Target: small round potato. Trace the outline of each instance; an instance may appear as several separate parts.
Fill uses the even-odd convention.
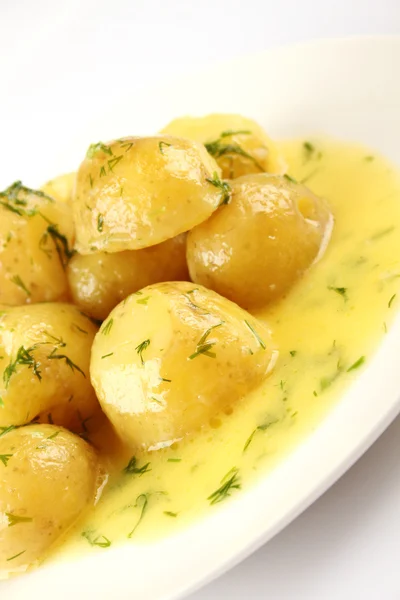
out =
[[[76,173],[72,172],[73,173],[64,174],[57,177],[49,181],[41,187],[41,190],[47,195],[53,198],[57,201],[66,203],[71,202],[74,185],[75,185]]]
[[[235,114],[213,114],[203,117],[185,117],[174,120],[164,129],[163,133],[185,137],[205,144],[207,150],[216,160],[222,170],[222,178],[231,179],[247,174],[264,172],[277,173],[284,173],[286,165],[275,144],[255,121]]]
[[[140,249],[160,243],[188,230],[208,218],[226,196],[224,184],[219,178],[220,170],[217,164],[201,144],[184,139],[166,136],[144,138],[130,137],[104,144],[100,143],[90,146],[85,159],[79,168],[73,202],[73,208],[77,239],[76,248],[82,255],[99,251],[112,252]]]
[[[58,303],[44,303],[23,307],[11,307],[0,314],[0,426],[20,425],[28,423],[38,417],[43,421],[62,425],[75,431],[86,431],[86,422],[99,411],[99,406],[89,378],[89,366],[91,347],[97,327],[73,305]]]
[[[20,305],[46,301],[64,300],[68,298],[68,285],[65,269],[72,252],[74,233],[71,208],[67,204],[55,201],[43,192],[29,189],[16,182],[0,194],[0,303],[11,305]]]
[[[142,249],[109,254],[105,253],[97,253],[85,256],[76,254],[71,260],[68,266],[68,277],[73,301],[88,315],[99,320],[104,320],[115,306],[122,300],[132,293],[150,284],[164,281],[189,280],[186,258],[186,234],[182,234],[157,245]]]
[[[87,506],[94,503],[96,490],[100,482],[100,476],[97,457],[93,450],[84,440],[62,428],[50,425],[30,425],[1,434],[0,428],[0,576],[26,570],[28,566],[36,562],[56,539],[69,527],[73,524]]]
[[[187,282],[158,283],[143,289],[140,295],[132,295],[114,309],[95,337],[91,362],[91,378],[101,404],[119,436],[133,448],[156,450],[169,445],[207,424],[219,413],[227,410],[250,390],[260,384],[273,365],[277,353],[273,349],[268,328],[232,302],[205,288]]]
[[[303,185],[297,183],[287,176],[276,176],[261,174],[244,176],[231,182],[232,195],[230,203],[221,207],[209,220],[195,228],[188,234],[187,253],[189,270],[192,280],[216,291],[247,309],[260,307],[281,296],[289,289],[306,269],[322,255],[329,241],[333,224],[333,218],[327,204]]]

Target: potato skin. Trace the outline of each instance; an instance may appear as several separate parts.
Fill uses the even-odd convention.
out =
[[[50,425],[29,425],[9,432],[0,437],[0,529],[0,578],[13,572],[22,571],[39,559],[48,548],[68,527],[72,525],[87,506],[94,503],[96,490],[100,482],[98,461],[95,452],[84,440],[62,428]]]
[[[207,424],[214,416],[231,407],[250,390],[260,384],[273,365],[276,356],[267,327],[234,304],[211,291],[187,282],[171,282],[152,285],[142,290],[142,295],[132,295],[114,309],[97,334],[93,345],[91,363],[91,378],[103,410],[111,421],[118,435],[133,448],[155,450],[169,445]]]
[[[89,378],[89,366],[91,346],[97,327],[73,305],[58,303],[45,303],[22,307],[11,307],[0,314],[0,396],[0,426],[19,425],[28,423],[38,416],[45,422],[53,422],[79,432],[85,429],[85,422],[99,411],[99,406]]]
[[[206,145],[207,150],[216,160],[222,171],[222,177],[226,179],[233,179],[247,174],[264,172],[277,173],[283,173],[286,169],[286,165],[275,144],[255,121],[236,114],[211,114],[203,117],[186,117],[175,119],[163,129],[163,133],[185,137],[198,141]]]
[[[66,204],[57,202],[42,192],[28,189],[18,181],[0,194],[0,303],[17,306],[45,301],[68,300],[68,286],[65,267],[73,247],[74,233],[71,208]]]
[[[79,169],[73,201],[73,209],[76,228],[76,248],[81,255],[100,251],[115,252],[140,249],[160,243],[186,231],[209,217],[221,202],[221,189],[209,181],[221,174],[218,165],[201,144],[184,139],[166,136],[144,138],[130,137],[108,143],[92,145]]]
[[[74,172],[69,173],[58,176],[51,180],[45,183],[41,188],[44,193],[53,198],[57,201],[60,202],[70,203],[72,200],[72,196],[76,178],[76,173]]]
[[[259,308],[285,294],[301,275],[324,251],[329,241],[333,225],[333,217],[326,203],[304,186],[293,181],[286,177],[262,174],[245,176],[231,182],[232,195],[230,203],[221,207],[208,221],[193,229],[188,235],[187,254],[189,270],[192,280],[214,290],[247,309]]]
[[[68,266],[68,277],[73,301],[88,315],[99,320],[104,320],[110,312],[118,303],[129,295],[152,283],[171,280],[189,280],[189,275],[186,260],[186,234],[182,234],[157,245],[142,249],[109,254],[105,253],[97,253],[85,256],[77,254],[72,258]]]

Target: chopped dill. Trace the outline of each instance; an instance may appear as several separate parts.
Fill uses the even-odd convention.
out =
[[[221,190],[221,193],[219,206],[229,203],[231,198],[231,189],[229,185],[226,181],[222,181],[216,172],[213,173],[213,178],[206,178],[206,181],[215,187]]]
[[[143,356],[143,352],[149,347],[150,343],[150,339],[146,339],[137,346],[136,347],[135,349],[140,358],[142,365],[144,364]]]
[[[16,275],[11,278],[11,282],[18,286],[21,289],[25,292],[28,297],[29,297],[31,296],[31,292],[24,283],[19,275]]]
[[[97,229],[99,232],[103,232],[104,222],[104,218],[103,214],[99,213],[97,219]]]
[[[285,173],[284,176],[286,180],[292,183],[298,183],[296,179],[289,175],[290,174]]]
[[[147,463],[141,467],[137,467],[137,460],[135,456],[133,456],[129,461],[127,465],[123,470],[124,473],[127,474],[131,475],[136,474],[140,476],[152,470],[149,468],[150,464],[150,462]]]
[[[2,462],[5,467],[7,467],[8,463],[8,462],[13,455],[14,454],[0,454],[0,461]]]
[[[264,423],[256,427],[250,435],[246,441],[246,442],[243,448],[243,452],[247,452],[246,451],[251,443],[256,433],[260,431],[265,431],[270,427],[275,424],[280,420],[278,419],[274,419],[276,420],[268,420]]]
[[[5,515],[7,516],[8,520],[8,527],[11,527],[18,524],[23,523],[32,522],[34,518],[21,516],[6,512]]]
[[[343,287],[340,287],[328,286],[328,290],[336,292],[338,295],[342,296],[345,301],[349,300],[348,299],[347,292],[347,288]]]
[[[207,498],[210,502],[210,506],[216,504],[222,501],[231,496],[232,490],[237,489],[241,489],[240,479],[238,476],[238,472],[239,472],[237,468],[232,468],[227,474],[221,481],[222,485]]]
[[[353,363],[347,370],[347,372],[350,372],[358,368],[364,364],[366,359],[365,360],[365,356],[361,356],[358,360]]]
[[[40,368],[40,362],[35,360],[32,353],[36,349],[38,345],[37,344],[27,348],[21,346],[19,347],[15,360],[10,362],[5,369],[3,373],[3,381],[7,390],[12,375],[16,373],[18,366],[27,366],[33,370],[33,374],[34,374],[40,382],[42,378]]]
[[[102,548],[107,548],[111,546],[111,542],[107,537],[103,535],[99,535],[95,538],[93,538],[93,532],[89,531],[85,532],[82,532],[81,536],[85,538],[91,546],[96,546]]]
[[[244,320],[244,322],[255,338],[258,342],[261,347],[265,350],[266,349],[266,345],[265,343],[253,327],[247,320]]]
[[[391,308],[392,304],[395,299],[397,294],[395,293],[390,299],[388,303],[388,307]]]
[[[48,356],[47,358],[50,359],[61,360],[65,360],[66,364],[71,370],[72,372],[77,371],[85,378],[86,378],[86,376],[83,370],[68,357],[67,355],[63,354],[56,354],[56,353],[58,349],[56,346]]]
[[[110,147],[105,144],[101,142],[99,142],[95,144],[91,144],[88,149],[86,155],[89,159],[93,158],[96,153],[100,151],[101,151],[108,155],[113,155],[113,153]]]
[[[102,326],[101,333],[104,335],[108,335],[110,332],[113,325],[113,318],[111,318]]]
[[[5,560],[8,562],[13,560],[24,554],[27,551],[25,550],[24,550],[20,552],[19,553],[8,558]]]
[[[107,162],[109,169],[110,172],[113,172],[114,167],[124,158],[122,157],[124,156],[120,155],[108,160]]]
[[[171,145],[171,144],[164,141],[160,141],[159,144],[159,150],[161,154],[165,154],[164,153],[163,147],[170,147]]]
[[[134,507],[137,508],[141,508],[139,518],[137,522],[134,527],[128,535],[128,539],[130,539],[133,535],[140,524],[144,516],[148,506],[148,497],[149,495],[145,493],[139,495],[136,499],[136,501]]]

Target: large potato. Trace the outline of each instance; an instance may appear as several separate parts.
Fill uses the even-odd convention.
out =
[[[64,174],[57,177],[47,182],[40,188],[44,193],[58,201],[63,202],[70,202],[72,199],[72,195],[75,183],[76,173],[72,172],[73,173]]]
[[[77,239],[76,248],[82,255],[98,251],[113,252],[139,249],[157,244],[184,232],[208,218],[217,207],[228,196],[226,186],[219,178],[220,170],[217,164],[201,144],[187,140],[168,136],[142,138],[130,137],[108,143],[92,145],[78,171],[73,207]]]
[[[89,366],[91,346],[97,327],[73,305],[58,303],[44,303],[23,307],[12,307],[0,313],[0,426],[19,425],[28,423],[38,416],[46,422],[52,422],[79,431],[86,430],[86,422],[100,409],[89,377]]]
[[[73,300],[85,313],[98,320],[104,320],[115,306],[122,300],[132,293],[150,284],[165,281],[189,280],[186,259],[186,235],[182,234],[157,245],[142,249],[108,254],[103,252],[84,256],[77,254],[72,258],[68,266],[68,276]]]
[[[204,143],[208,151],[216,160],[222,170],[222,177],[232,179],[246,174],[263,172],[282,173],[285,169],[285,163],[276,146],[261,127],[253,120],[234,114],[213,114],[202,117],[184,117],[173,120],[162,132],[167,134],[185,137]]]
[[[193,280],[214,290],[246,308],[257,308],[285,293],[299,277],[325,251],[332,229],[333,219],[327,204],[303,185],[297,183],[289,177],[261,174],[241,177],[231,182],[232,195],[230,203],[222,207],[206,222],[193,229],[188,235],[187,254],[190,275]]]
[[[97,334],[92,349],[91,378],[103,409],[122,439],[133,447],[155,450],[169,445],[206,424],[217,414],[229,408],[263,380],[272,367],[276,354],[272,347],[268,328],[232,302],[205,288],[185,282],[155,284],[144,289],[140,295],[132,295],[114,309]]]
[[[29,425],[1,435],[0,428],[0,576],[25,569],[40,558],[49,547],[78,517],[87,506],[94,503],[96,490],[99,482],[99,471],[97,457],[93,450],[85,441],[62,428],[50,425]]]
[[[29,189],[17,182],[0,194],[0,303],[19,305],[39,302],[68,299],[68,285],[65,269],[72,252],[74,232],[71,209],[67,204],[55,201],[43,192]]]

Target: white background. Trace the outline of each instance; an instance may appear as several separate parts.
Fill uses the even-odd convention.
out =
[[[46,0],[0,0],[0,174],[1,186],[27,175],[19,170],[18,158],[22,152],[34,152],[39,139],[53,145],[56,131],[59,142],[82,126],[106,105],[134,89],[246,53],[262,50],[272,46],[317,38],[365,34],[400,34],[400,0],[158,0]],[[400,422],[399,418],[364,457],[326,494],[283,532],[246,561],[221,578],[191,596],[191,600],[235,599],[306,600],[400,600]]]

